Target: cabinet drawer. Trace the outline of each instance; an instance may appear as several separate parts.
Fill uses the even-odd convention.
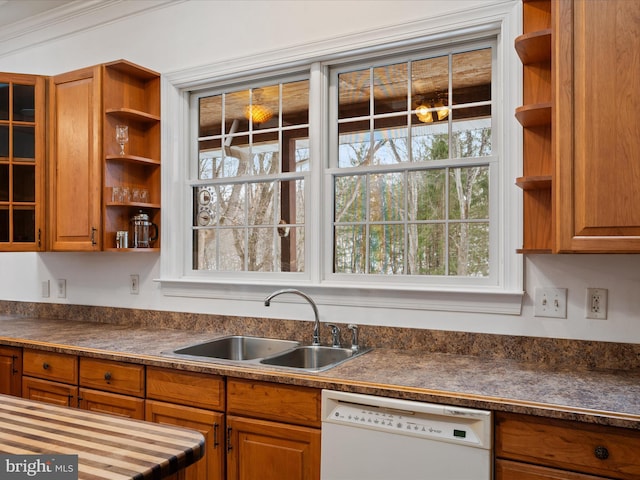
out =
[[[23,377],[22,382],[22,394],[23,398],[39,401],[55,405],[77,407],[78,387],[66,384],[33,378]]]
[[[147,367],[147,398],[167,401],[173,403],[221,411],[225,409],[224,381],[222,377],[218,376],[153,367]]]
[[[41,351],[37,350],[25,349],[23,356],[23,375],[72,384],[77,386],[78,380],[78,360],[77,356],[52,352]]]
[[[571,472],[552,468],[506,460],[497,459],[495,463],[495,480],[607,480],[603,477]]]
[[[140,365],[122,363],[114,361],[93,359],[84,357],[80,359],[80,386],[141,397],[145,396],[144,366]]]
[[[315,427],[320,427],[320,390],[311,388],[235,379],[227,379],[227,413],[255,417],[270,420]]]
[[[83,388],[79,389],[79,407],[85,410],[114,415],[141,420],[144,420],[144,399],[106,392],[97,391]]]
[[[510,459],[608,477],[627,480],[640,479],[640,431],[528,416],[502,413],[497,413],[496,418],[495,445],[497,457]]]

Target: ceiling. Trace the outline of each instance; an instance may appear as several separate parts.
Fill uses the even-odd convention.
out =
[[[64,5],[77,2],[77,0],[0,0],[0,29],[8,26],[48,12]]]

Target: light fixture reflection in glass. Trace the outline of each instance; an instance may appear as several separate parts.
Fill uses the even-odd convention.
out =
[[[244,110],[245,119],[246,118],[256,124],[260,124],[266,122],[272,118],[273,114],[272,109],[267,106],[262,104],[262,92],[260,88],[253,91],[253,99],[251,104],[246,106]]]
[[[415,112],[417,117],[421,122],[425,123],[429,123],[433,122],[433,118],[432,111],[429,110],[430,106],[423,104],[422,104],[417,107]]]
[[[437,120],[441,121],[447,118],[449,114],[449,109],[445,105],[441,98],[437,98],[429,101],[422,101],[415,111],[416,115],[421,122],[426,123],[432,123],[434,120],[434,113],[436,113]]]

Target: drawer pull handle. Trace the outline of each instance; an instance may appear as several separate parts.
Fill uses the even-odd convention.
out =
[[[601,460],[605,460],[609,457],[609,453],[607,448],[603,446],[597,446],[594,451],[595,457]]]
[[[110,383],[111,377],[112,379],[112,374],[110,372],[106,372],[104,375],[104,378],[107,383]]]
[[[44,362],[42,366],[42,367],[44,370],[48,370],[50,367],[50,365],[46,362]]]

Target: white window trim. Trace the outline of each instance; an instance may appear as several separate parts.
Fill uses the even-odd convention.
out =
[[[523,257],[514,252],[522,242],[521,225],[522,198],[513,182],[521,167],[521,130],[512,114],[521,101],[521,65],[511,43],[521,30],[521,2],[502,2],[469,11],[439,17],[437,22],[427,19],[319,42],[169,73],[162,77],[162,117],[171,120],[163,122],[162,145],[163,244],[159,280],[163,295],[184,297],[230,299],[245,301],[260,301],[275,288],[294,286],[311,294],[317,303],[328,305],[373,307],[506,314],[520,315],[523,293]],[[221,281],[195,272],[184,273],[185,252],[190,244],[191,218],[185,214],[190,193],[188,184],[190,145],[189,91],[209,83],[212,78],[221,81],[245,77],[246,72],[273,72],[294,71],[318,61],[329,62],[356,54],[395,47],[406,49],[418,44],[445,42],[449,39],[474,38],[494,32],[498,34],[496,53],[498,58],[500,84],[505,86],[496,99],[498,129],[509,142],[499,144],[499,157],[503,160],[499,176],[498,249],[501,253],[497,285],[466,287],[459,284],[439,288],[345,283],[322,281],[319,267],[313,275],[288,273],[280,279],[266,280],[244,274],[230,284],[228,275]],[[312,146],[315,155],[326,158],[326,132],[310,130],[310,135],[324,140]],[[319,225],[310,224],[308,235],[318,240]],[[316,64],[310,75],[323,75],[321,69]],[[310,119],[310,124],[319,130],[321,122]],[[321,258],[317,260],[320,266],[325,259]],[[315,175],[325,175],[320,170]]]

